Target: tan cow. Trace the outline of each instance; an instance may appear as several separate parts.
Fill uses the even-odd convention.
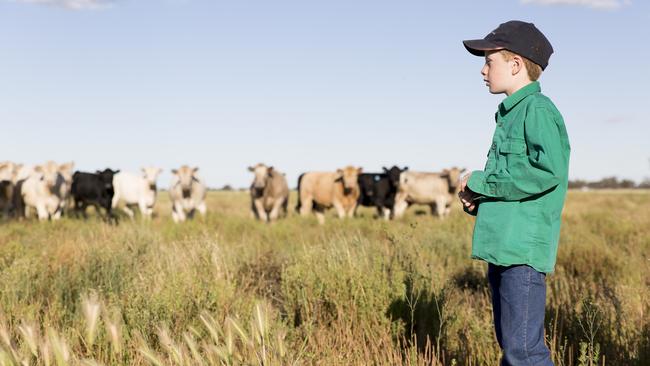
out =
[[[284,175],[272,167],[268,167],[261,163],[248,168],[255,176],[250,188],[252,214],[257,218],[265,222],[274,222],[281,214],[286,217],[289,194],[288,184]]]
[[[460,175],[466,170],[454,167],[450,169],[445,169],[440,173],[435,173],[408,171],[403,172],[400,176],[400,182],[394,205],[394,214],[396,218],[403,216],[407,207],[411,204],[422,204],[430,206],[433,213],[442,219],[450,213],[450,205],[457,197]]]
[[[187,217],[192,218],[197,210],[204,217],[207,210],[205,200],[207,188],[199,176],[197,175],[198,167],[192,168],[186,165],[184,165],[178,169],[172,169],[172,181],[169,193],[172,204],[172,218],[176,223],[185,221]]]
[[[358,175],[362,172],[362,168],[358,168],[349,166],[343,169],[339,169],[335,172],[311,172],[305,173],[299,177],[298,186],[299,195],[297,209],[302,216],[309,215],[313,208],[320,224],[324,224],[324,210],[333,206],[336,210],[339,218],[352,217],[354,214],[360,192],[358,182]]]

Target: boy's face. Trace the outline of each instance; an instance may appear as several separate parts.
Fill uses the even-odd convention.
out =
[[[495,94],[507,93],[510,89],[513,82],[513,66],[511,61],[506,61],[503,55],[498,51],[486,51],[485,56],[485,64],[481,70],[484,80],[489,88],[490,93]]]

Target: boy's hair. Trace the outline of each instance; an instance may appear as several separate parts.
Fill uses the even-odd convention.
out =
[[[502,54],[505,60],[508,61],[512,59],[515,55],[519,56],[523,59],[527,72],[528,76],[531,81],[535,81],[538,80],[542,72],[542,68],[538,65],[527,58],[505,49],[503,50],[497,51]]]

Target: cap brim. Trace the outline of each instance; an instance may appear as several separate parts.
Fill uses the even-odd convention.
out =
[[[505,48],[495,44],[484,39],[480,39],[476,40],[467,40],[463,41],[465,48],[472,54],[476,56],[484,56],[486,51],[500,50]]]

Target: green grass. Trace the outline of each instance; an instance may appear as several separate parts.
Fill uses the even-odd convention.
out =
[[[152,222],[122,220],[119,226],[110,226],[97,219],[39,223],[35,221],[2,223],[0,227],[0,364],[209,365],[263,364],[268,365],[307,364],[339,365],[396,364],[479,365],[496,364],[500,353],[493,334],[485,263],[469,260],[473,219],[456,207],[449,218],[440,220],[411,208],[405,219],[389,223],[374,218],[372,209],[361,208],[361,218],[340,221],[329,212],[325,226],[319,226],[314,218],[300,218],[292,211],[296,196],[292,196],[289,217],[270,226],[250,219],[248,195],[241,192],[211,192],[208,197],[209,216],[177,225],[171,221],[168,197],[162,193]],[[556,272],[548,278],[546,332],[556,365],[646,365],[650,356],[650,197],[648,191],[602,192],[570,192],[564,214]]]

